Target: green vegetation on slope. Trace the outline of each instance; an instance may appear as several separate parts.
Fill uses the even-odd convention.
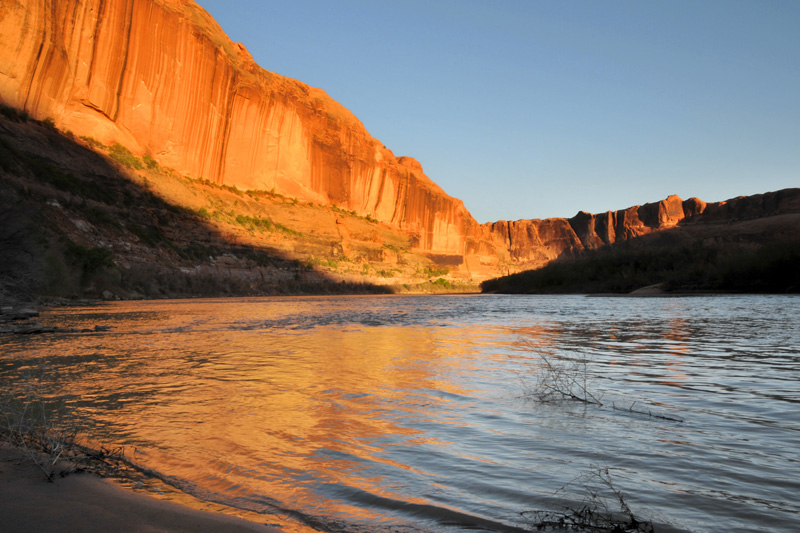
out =
[[[177,174],[148,155],[138,157],[121,144],[106,145],[90,137],[58,131],[54,124],[38,122],[23,112],[0,104],[0,259],[0,301],[34,300],[40,297],[86,298],[119,298],[331,293],[456,291],[462,289],[449,279],[430,283],[424,274],[446,273],[431,259],[411,249],[409,236],[369,217],[334,206],[308,204],[270,191],[245,190]]]
[[[642,287],[663,283],[663,289],[669,292],[732,292],[755,293],[800,293],[800,240],[788,240],[758,246],[752,245],[718,244],[706,245],[698,243],[665,248],[643,249],[630,246],[598,250],[575,259],[555,262],[539,269],[485,281],[480,288],[485,292],[518,293],[627,293]]]

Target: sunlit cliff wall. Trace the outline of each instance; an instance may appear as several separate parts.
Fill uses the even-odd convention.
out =
[[[453,270],[478,279],[544,265],[553,259],[665,229],[709,211],[709,217],[756,216],[770,206],[743,202],[712,204],[672,197],[660,202],[595,215],[582,212],[570,219],[524,220],[478,225],[460,201],[449,196],[426,176],[419,162],[409,157],[398,157],[371,136],[355,116],[320,90],[260,68],[241,44],[233,43],[204,10],[190,0],[1,0],[0,5],[0,100],[40,119],[52,118],[59,129],[93,137],[106,144],[118,142],[141,155],[146,154],[181,173],[244,189],[263,189],[315,203],[339,206],[379,220],[410,234],[412,245]]]
[[[482,246],[474,247],[488,254],[490,249],[495,250],[495,256],[505,260],[499,263],[499,268],[505,273],[540,267],[561,256],[571,256],[583,251],[630,240],[641,236],[687,224],[706,224],[758,218],[800,212],[800,189],[785,189],[779,191],[756,195],[736,198],[721,202],[707,203],[696,198],[685,200],[673,195],[662,201],[599,214],[581,212],[569,219],[558,218],[541,220],[502,221],[482,225],[483,237],[480,241]]]
[[[332,204],[390,223],[412,234],[415,246],[429,252],[460,255],[464,252],[466,226],[477,226],[461,202],[450,197],[423,174],[420,164],[409,158],[397,158],[372,137],[355,117],[323,91],[261,69],[242,46],[231,41],[207,13],[189,0],[5,0],[0,5],[0,98],[8,104],[26,110],[37,119],[52,118],[60,129],[92,137],[106,144],[118,142],[140,154],[147,154],[181,173],[247,189],[264,189],[308,201]]]
[[[584,250],[594,249],[672,227],[691,216],[703,212],[706,204],[696,198],[685,201],[676,196],[671,196],[665,200],[621,210],[597,214],[581,212],[569,219],[562,218],[504,221],[481,225],[482,237],[478,242],[489,242],[491,246],[483,246],[484,253],[492,254],[488,249],[494,249],[495,255],[505,260],[497,266],[505,273],[532,268],[538,268],[559,257],[574,255]]]

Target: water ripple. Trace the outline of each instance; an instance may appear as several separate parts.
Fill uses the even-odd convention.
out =
[[[32,338],[0,337],[2,394],[21,398],[35,390],[62,401],[83,418],[92,437],[109,445],[136,446],[138,460],[178,481],[182,489],[201,498],[260,513],[289,531],[519,531],[533,526],[524,519],[527,510],[581,505],[587,496],[575,480],[598,467],[608,468],[615,485],[635,511],[665,530],[718,531],[799,530],[800,450],[800,298],[771,296],[692,297],[655,299],[501,296],[357,297],[241,299],[117,303],[48,312],[42,320],[65,328],[114,327],[104,334],[61,334]],[[525,398],[542,370],[542,356],[580,361],[588,384],[603,401],[602,407],[568,403],[544,404]]]

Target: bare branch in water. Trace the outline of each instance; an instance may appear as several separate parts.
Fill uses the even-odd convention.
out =
[[[567,400],[602,406],[601,398],[590,391],[590,373],[588,367],[588,359],[584,356],[575,358],[555,356],[550,356],[538,353],[539,367],[534,384],[526,393],[526,397],[531,397],[537,401],[547,403]]]
[[[593,391],[592,384],[592,374],[589,367],[589,359],[584,355],[573,357],[562,355],[552,355],[537,353],[538,363],[533,382],[524,381],[524,397],[543,403],[553,403],[567,401],[572,401],[603,407],[602,396]],[[677,416],[657,413],[643,406],[636,406],[641,402],[635,401],[627,407],[618,406],[615,402],[611,404],[611,408],[615,411],[669,421],[683,423],[684,419]]]
[[[653,524],[636,516],[627,502],[623,494],[614,484],[608,467],[593,467],[590,471],[582,474],[559,489],[553,495],[558,495],[577,485],[585,498],[578,508],[566,508],[562,511],[538,510],[521,513],[529,522],[532,530],[543,531],[569,531],[619,533],[655,533]]]

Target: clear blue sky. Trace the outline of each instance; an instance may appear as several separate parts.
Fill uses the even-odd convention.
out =
[[[373,135],[396,154],[418,158],[428,176],[451,195],[461,199],[479,222],[528,218],[571,217],[579,211],[601,212],[659,200],[671,194],[714,201],[800,185],[800,0],[701,1],[377,0],[198,0],[235,42],[243,42],[261,67],[321,88],[353,112]]]

